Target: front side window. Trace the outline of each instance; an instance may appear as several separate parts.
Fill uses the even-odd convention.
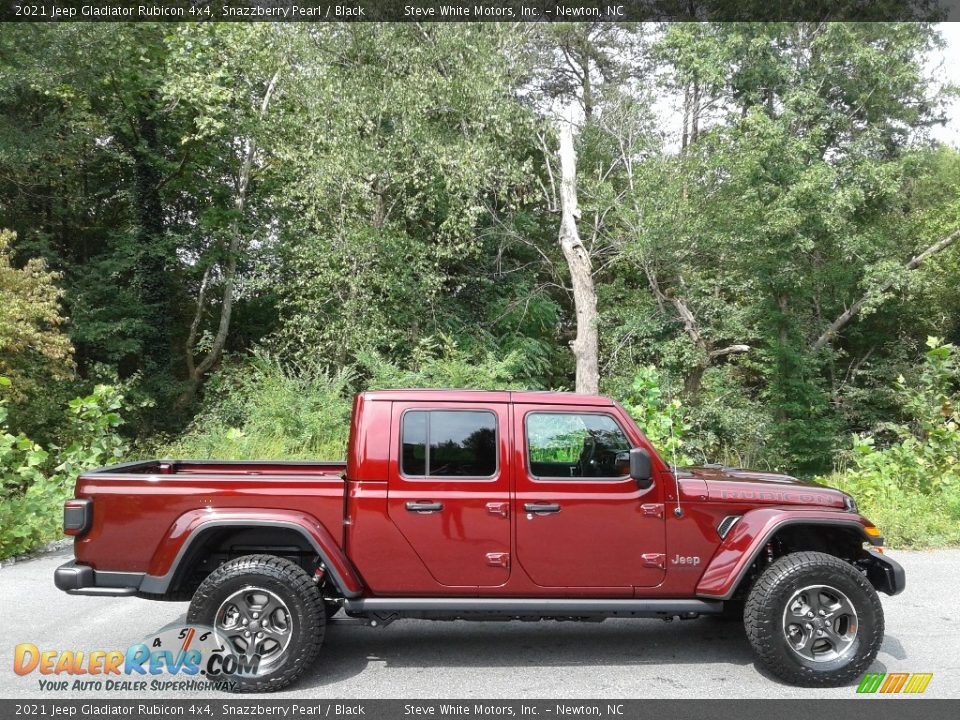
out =
[[[613,418],[607,415],[582,413],[531,413],[526,420],[528,466],[535,477],[555,478],[621,478],[629,475],[629,452],[631,445],[625,434]]]
[[[402,421],[402,441],[401,472],[407,476],[436,477],[491,477],[497,470],[497,423],[495,414],[487,411],[430,411],[412,410],[404,413]]]

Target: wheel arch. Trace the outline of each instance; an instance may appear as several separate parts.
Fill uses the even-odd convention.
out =
[[[817,511],[809,512],[792,511],[788,512],[767,508],[746,513],[723,540],[698,582],[695,594],[705,598],[729,600],[751,579],[751,571],[762,558],[762,552],[776,544],[778,556],[792,552],[807,550],[822,552],[852,562],[867,554],[863,549],[864,541],[879,546],[884,540],[867,534],[868,521],[858,515],[836,517],[837,513]]]
[[[315,553],[324,567],[330,581],[345,598],[357,597],[362,593],[363,585],[343,551],[323,525],[313,518],[303,513],[276,513],[268,517],[248,516],[238,513],[223,517],[212,517],[186,513],[187,517],[180,517],[152,558],[150,573],[144,576],[139,588],[140,594],[155,595],[166,595],[177,592],[201,560],[233,540],[246,539],[251,541],[250,553],[269,553],[271,549],[284,551],[276,554],[282,556],[298,551]]]

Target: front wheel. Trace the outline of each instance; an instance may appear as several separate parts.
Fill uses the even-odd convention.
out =
[[[212,627],[221,644],[256,670],[248,674],[237,674],[229,678],[236,692],[268,692],[278,690],[292,683],[316,658],[323,640],[326,618],[323,598],[311,576],[293,562],[272,555],[248,555],[230,561],[218,567],[201,583],[191,602],[187,617],[189,623]]]
[[[744,610],[744,622],[748,638],[759,660],[771,673],[792,684],[810,687],[842,686],[864,673],[876,657],[884,635],[884,616],[877,592],[856,568],[839,558],[820,552],[798,552],[781,557],[763,572],[750,591]]]

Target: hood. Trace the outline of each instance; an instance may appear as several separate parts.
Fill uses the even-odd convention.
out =
[[[682,468],[678,471],[681,475],[705,481],[708,501],[758,505],[793,505],[837,509],[854,509],[855,505],[848,495],[838,490],[782,474],[733,468],[717,465]]]

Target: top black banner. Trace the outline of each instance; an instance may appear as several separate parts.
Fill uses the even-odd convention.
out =
[[[777,21],[960,21],[960,0],[619,0],[451,0],[447,2],[430,0],[0,0],[0,22],[54,22],[135,21],[189,22],[206,21],[255,22],[377,22],[491,21],[524,22]]]

